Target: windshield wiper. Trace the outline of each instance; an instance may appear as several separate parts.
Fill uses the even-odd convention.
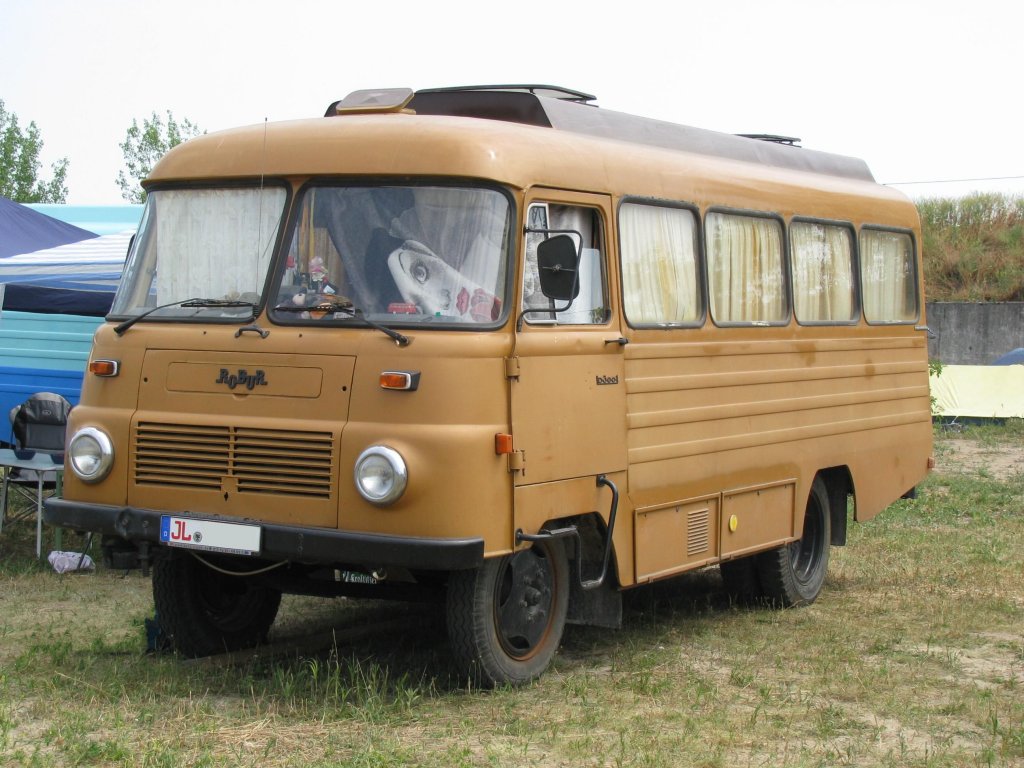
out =
[[[305,312],[344,313],[365,323],[369,326],[380,331],[395,341],[398,346],[408,346],[412,341],[403,334],[371,319],[366,316],[361,309],[355,308],[351,301],[343,298],[338,299],[321,301],[309,306],[303,306],[290,304],[273,307],[275,311],[296,313]]]
[[[255,314],[256,304],[250,301],[227,299],[191,298],[187,299],[171,302],[151,308],[122,322],[114,328],[114,332],[119,336],[129,329],[134,324],[159,310],[176,306],[192,308],[245,307],[249,307],[253,312],[253,318]]]

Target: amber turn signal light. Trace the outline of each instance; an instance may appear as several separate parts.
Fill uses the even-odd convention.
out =
[[[381,389],[403,391],[414,391],[418,388],[420,377],[420,372],[400,371],[385,371],[380,374],[379,382]]]
[[[103,377],[113,377],[118,375],[119,371],[119,361],[104,359],[93,360],[89,364],[89,370],[92,374]]]
[[[504,455],[513,453],[513,439],[511,434],[500,433],[495,435],[495,452],[499,455]]]

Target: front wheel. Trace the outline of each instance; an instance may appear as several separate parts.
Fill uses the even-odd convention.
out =
[[[758,573],[761,585],[767,598],[776,604],[785,607],[811,603],[816,599],[823,586],[829,562],[831,531],[831,517],[828,490],[823,480],[818,476],[812,484],[805,513],[801,538],[787,545],[761,554],[757,556]]]
[[[447,626],[453,652],[464,674],[481,685],[524,684],[538,677],[547,669],[561,642],[568,606],[568,562],[562,542],[552,540],[537,543],[509,555],[488,559],[477,569],[452,573],[449,580],[447,599]]]
[[[264,639],[277,614],[281,598],[280,591],[253,583],[250,578],[229,575],[211,568],[193,556],[169,555],[156,560],[153,567],[153,590],[158,622],[162,631],[175,651],[189,657],[205,656],[254,646]]]

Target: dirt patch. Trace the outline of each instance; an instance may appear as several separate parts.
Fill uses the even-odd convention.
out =
[[[940,474],[978,474],[1000,480],[1007,480],[1021,475],[1024,471],[1024,442],[988,444],[981,441],[965,437],[958,437],[939,440],[935,443],[936,472]]]

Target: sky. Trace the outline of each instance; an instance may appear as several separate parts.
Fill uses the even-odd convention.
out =
[[[595,94],[601,107],[731,133],[769,133],[800,137],[804,147],[864,158],[879,182],[891,184],[914,199],[989,191],[1024,194],[1024,100],[1020,90],[1024,4],[1010,0],[774,0],[628,0],[485,2],[481,0],[332,0],[175,0],[0,0],[0,99],[23,127],[34,120],[44,140],[42,177],[49,178],[51,162],[68,157],[68,203],[106,205],[124,202],[115,180],[124,160],[119,146],[132,122],[170,110],[179,121],[185,117],[209,132],[246,124],[320,116],[330,103],[357,89],[509,83],[549,83]]]

